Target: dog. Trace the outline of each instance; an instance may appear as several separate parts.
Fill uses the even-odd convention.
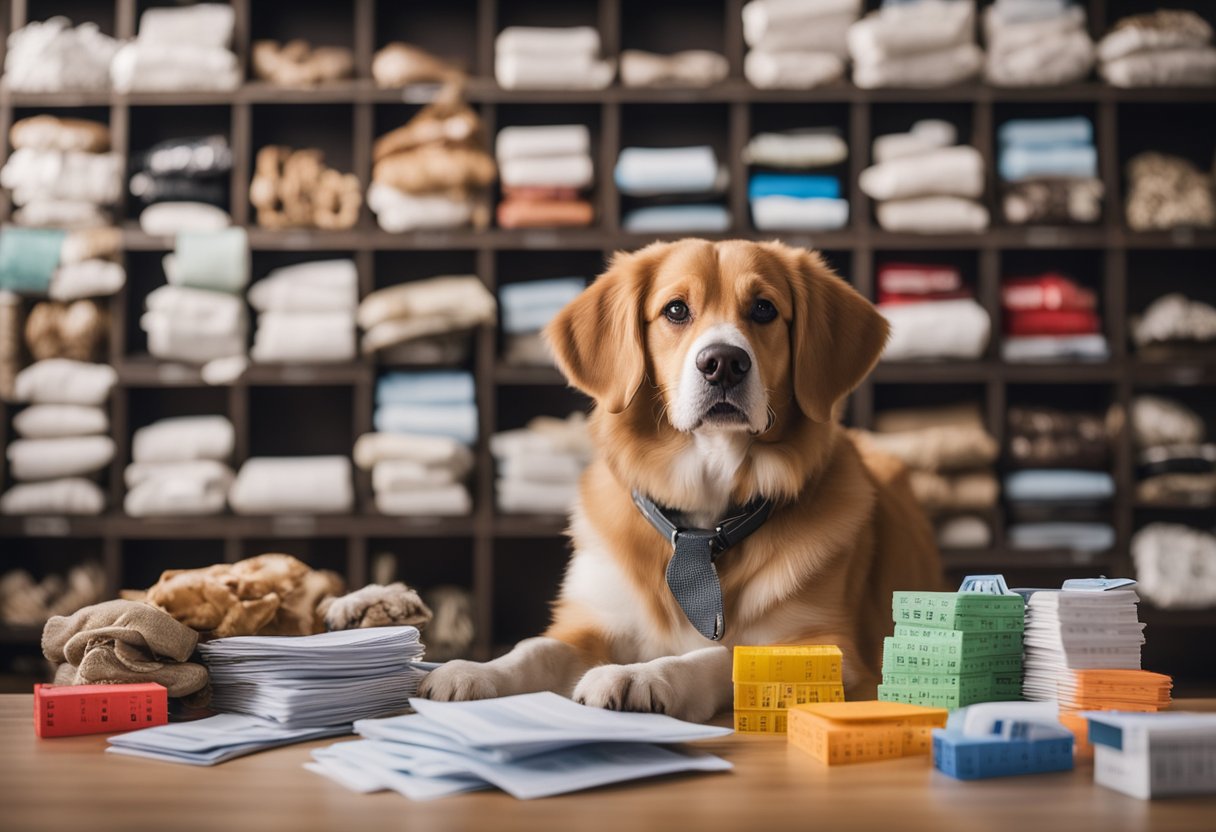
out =
[[[836,644],[842,649],[847,698],[875,698],[883,636],[892,632],[891,594],[894,589],[941,589],[940,559],[929,522],[916,504],[901,462],[859,445],[836,421],[845,399],[877,363],[888,335],[888,324],[871,304],[829,269],[820,255],[773,242],[687,240],[615,255],[607,271],[550,323],[545,334],[567,379],[596,402],[590,426],[598,455],[583,476],[569,529],[574,548],[547,631],[488,663],[453,661],[427,675],[419,694],[437,700],[468,700],[551,689],[588,705],[703,721],[730,707],[733,644]],[[728,511],[767,497],[772,513],[748,537],[722,552],[714,564],[721,589],[722,637],[696,629],[664,579],[674,548],[634,504],[635,491],[697,528],[714,528]]]

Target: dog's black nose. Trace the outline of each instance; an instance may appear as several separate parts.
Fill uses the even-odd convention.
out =
[[[726,389],[733,387],[742,381],[751,367],[751,359],[747,352],[739,347],[723,343],[715,343],[707,346],[698,353],[696,360],[696,366],[710,384],[714,386],[720,386]]]

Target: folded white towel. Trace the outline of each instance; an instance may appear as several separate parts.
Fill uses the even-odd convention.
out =
[[[192,460],[226,460],[232,455],[235,442],[235,432],[232,424],[226,417],[217,415],[200,415],[165,418],[136,430],[132,440],[132,458],[135,463],[158,463],[181,462]]]
[[[146,9],[140,17],[137,39],[142,42],[152,42],[178,45],[182,44],[226,48],[232,40],[236,13],[231,5],[216,3],[197,3],[180,8],[154,7]]]
[[[810,89],[830,84],[839,80],[844,76],[845,65],[842,59],[834,54],[823,52],[769,52],[753,48],[744,58],[744,75],[753,86],[763,89]]]
[[[615,73],[614,65],[610,62],[596,59],[591,55],[572,53],[500,53],[495,56],[495,76],[499,85],[506,89],[573,89],[586,90],[603,89],[611,84]]]
[[[495,53],[550,54],[563,56],[573,54],[598,54],[602,46],[598,30],[590,26],[556,27],[509,26],[503,29],[495,39]]]
[[[131,489],[124,498],[124,512],[133,517],[172,516],[207,516],[223,513],[230,481],[224,482],[186,478],[174,478],[146,482]]]
[[[14,383],[14,401],[36,404],[61,404],[100,405],[105,401],[118,378],[114,368],[106,364],[97,364],[66,359],[46,359],[33,364],[19,372]]]
[[[1206,47],[1184,48],[1136,53],[1120,59],[1103,63],[1100,68],[1101,75],[1112,86],[1125,88],[1163,86],[1216,86],[1216,48]]]
[[[16,484],[0,497],[0,514],[11,515],[99,515],[105,507],[105,495],[96,483],[79,477],[41,482]]]
[[[497,458],[501,459],[535,455],[570,455],[589,461],[593,450],[588,432],[586,414],[577,411],[565,419],[550,417],[536,417],[524,428],[499,432],[492,437],[490,443],[491,452]]]
[[[650,196],[681,193],[701,194],[725,189],[726,173],[719,163],[712,147],[705,145],[697,146],[652,148],[640,147],[625,147],[619,154],[614,173],[614,178],[621,193],[632,196]]]
[[[201,331],[197,322],[178,320],[163,314],[150,312],[140,317],[140,327],[146,332],[148,353],[158,359],[196,364],[207,364],[218,359],[225,359],[243,355],[246,348],[246,333],[243,326],[239,332],[223,333],[212,333]]]
[[[547,158],[590,154],[591,146],[589,128],[582,124],[567,124],[563,125],[513,126],[502,128],[496,137],[495,154],[499,161],[522,158]]]
[[[145,233],[155,236],[167,236],[186,231],[206,231],[219,230],[233,224],[230,215],[222,209],[205,203],[193,202],[162,202],[149,206],[142,211],[139,218],[140,227]]]
[[[499,460],[499,474],[503,479],[550,483],[577,483],[586,465],[586,460],[574,455],[558,453],[538,453],[508,456]]]
[[[332,260],[310,261],[271,270],[265,277],[252,285],[248,291],[249,304],[257,311],[305,312],[350,310],[352,314],[358,302],[358,277],[355,263],[347,258]]]
[[[965,44],[973,43],[975,6],[973,0],[921,0],[915,3],[888,5],[857,22],[848,31],[848,49],[857,63],[876,62],[889,58],[943,51]]]
[[[480,323],[493,321],[497,309],[495,297],[475,274],[435,277],[400,284],[373,292],[362,301],[357,312],[357,322],[363,329],[370,329],[378,324],[401,319],[426,319],[439,316],[462,322],[463,326],[454,326],[447,329],[467,329]]]
[[[65,404],[43,404],[26,407],[12,417],[13,428],[19,436],[29,439],[42,439],[103,434],[108,431],[109,423],[106,412],[102,407]]]
[[[4,65],[4,84],[11,90],[30,93],[101,90],[109,86],[109,66],[119,45],[118,41],[101,32],[95,23],[87,22],[73,28],[68,17],[56,16],[43,21],[33,21],[9,35]]]
[[[243,298],[238,295],[180,286],[164,285],[155,289],[146,296],[145,305],[148,310],[189,328],[194,332],[205,335],[226,335],[238,332],[246,326],[248,317]]]
[[[377,510],[382,514],[392,516],[460,516],[469,514],[472,506],[470,495],[466,487],[458,483],[424,490],[381,491],[375,492],[374,499]]]
[[[939,525],[937,531],[937,540],[940,547],[947,549],[982,549],[991,545],[991,529],[983,519],[974,515],[963,515],[948,519]]]
[[[39,198],[30,202],[13,212],[13,221],[18,225],[29,227],[52,227],[65,230],[92,229],[110,225],[111,221],[107,213],[93,203],[75,200],[60,200]]]
[[[76,436],[48,439],[20,439],[9,443],[7,450],[11,476],[15,480],[23,482],[85,476],[99,471],[112,461],[115,450],[114,440],[107,436]]]
[[[1103,37],[1097,47],[1097,58],[1103,62],[1111,62],[1136,53],[1149,52],[1167,52],[1205,46],[1211,42],[1212,28],[1197,16],[1188,16],[1187,25],[1177,26],[1130,25],[1116,26]]]
[[[990,217],[986,208],[973,200],[950,196],[929,196],[916,198],[888,201],[877,205],[875,210],[880,227],[889,231],[935,234],[966,233],[979,233],[988,227]]]
[[[461,477],[449,466],[432,466],[406,459],[383,460],[376,463],[372,470],[372,487],[377,492],[427,490],[456,483]]]
[[[369,209],[375,213],[378,225],[388,233],[400,233],[422,229],[439,229],[464,227],[471,223],[475,206],[474,200],[463,197],[452,197],[442,194],[409,194],[382,183],[373,182],[368,190],[367,199]]]
[[[466,445],[450,437],[389,433],[367,433],[357,438],[353,452],[355,462],[361,470],[373,470],[377,465],[390,461],[408,461],[430,468],[443,468],[452,472],[454,479],[462,479],[472,469],[473,459],[472,453]]]
[[[577,500],[578,490],[574,484],[561,484],[508,480],[499,480],[496,484],[497,504],[499,511],[508,514],[556,514],[563,515],[569,512]]]
[[[591,186],[594,180],[594,165],[590,157],[584,154],[562,156],[507,159],[500,164],[499,174],[502,185],[506,187],[543,187],[585,189]]]
[[[351,511],[354,500],[350,460],[342,456],[272,457],[249,458],[242,466],[229,493],[229,503],[237,514],[313,513],[342,513]]]
[[[882,135],[872,141],[872,154],[876,163],[884,163],[902,157],[921,155],[934,150],[955,145],[958,141],[956,128],[952,123],[938,119],[925,119],[915,122],[907,133],[897,133]]]
[[[263,363],[316,363],[352,361],[357,354],[355,325],[352,312],[268,312],[260,314],[250,354],[252,360]]]
[[[12,201],[18,206],[37,200],[77,201],[103,205],[116,203],[123,192],[123,160],[117,153],[97,153],[22,148],[13,151],[0,171],[0,186],[12,190]]]
[[[101,259],[90,259],[61,266],[53,273],[48,290],[50,299],[66,302],[85,298],[107,296],[114,294],[126,284],[126,272],[121,264]]]
[[[834,132],[814,129],[758,133],[750,139],[743,152],[743,161],[748,164],[791,169],[808,169],[836,165],[848,158],[848,145],[840,135]]]
[[[166,44],[136,40],[123,45],[115,55],[110,68],[110,75],[114,89],[120,92],[144,91],[149,92],[170,92],[188,90],[228,91],[237,88],[241,82],[240,67],[235,54],[227,49],[180,44]]]
[[[984,191],[984,159],[975,147],[960,145],[931,151],[920,155],[900,158],[875,165],[861,172],[858,185],[864,193],[877,200],[905,199],[923,196],[944,195],[978,198]]]
[[[800,198],[777,195],[754,198],[750,203],[753,221],[756,228],[763,231],[799,230],[807,231],[840,229],[847,224],[849,216],[849,201],[844,199],[816,198]]]
[[[854,84],[864,89],[891,87],[900,88],[938,88],[960,83],[974,78],[981,70],[983,63],[983,51],[974,43],[966,43],[945,50],[890,57],[875,62],[855,63],[853,75]]]
[[[850,27],[857,18],[857,3],[851,4],[855,8],[836,13],[825,14],[813,6],[804,6],[807,11],[803,17],[780,21],[767,12],[767,4],[754,1],[744,7],[742,15],[745,40],[750,47],[771,52],[822,52],[846,58],[849,51],[847,36]]]
[[[975,359],[981,357],[988,343],[992,323],[986,311],[973,300],[949,300],[889,305],[881,305],[877,308],[891,324],[891,335],[882,359],[892,361],[928,359]]]
[[[159,462],[134,462],[128,465],[124,471],[124,483],[128,489],[160,480],[184,480],[231,483],[235,473],[228,465],[216,459],[193,459],[185,461]]]

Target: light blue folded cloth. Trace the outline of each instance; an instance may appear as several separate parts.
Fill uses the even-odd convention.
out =
[[[839,177],[825,175],[797,174],[755,173],[751,176],[748,188],[748,195],[751,200],[771,196],[784,196],[805,199],[814,198],[837,199],[841,194]]]
[[[1012,548],[1026,550],[1063,549],[1076,551],[1095,552],[1106,551],[1113,547],[1115,540],[1115,531],[1109,524],[1090,522],[1043,522],[1013,524],[1007,530],[1007,538]]]
[[[1001,149],[999,156],[999,174],[1005,182],[1014,182],[1037,177],[1063,177],[1092,178],[1097,176],[1097,150],[1092,146],[1080,145],[1074,146],[1012,146]]]
[[[1072,116],[1070,117],[1035,119],[1015,119],[1003,123],[998,130],[998,138],[1001,147],[1016,146],[1025,146],[1092,145],[1094,140],[1093,123],[1086,116]]]
[[[668,194],[707,193],[720,189],[721,168],[710,145],[672,148],[648,148],[630,147],[621,151],[614,172],[615,181],[621,193],[636,196]]]
[[[48,290],[52,276],[59,264],[64,239],[67,233],[61,230],[26,228],[14,226],[6,226],[0,230],[0,289],[29,294],[45,294]]]
[[[501,328],[504,333],[512,335],[534,333],[541,330],[563,309],[564,305],[536,306],[513,310],[504,308],[502,312],[502,321]]]
[[[449,404],[469,404],[475,400],[475,387],[472,375],[464,371],[405,372],[384,373],[378,380],[375,397],[376,405]]]
[[[1092,501],[1107,500],[1113,497],[1115,490],[1114,481],[1108,472],[1067,469],[1034,469],[1012,472],[1005,477],[1004,492],[1009,501]]]
[[[478,409],[473,403],[457,404],[390,404],[377,407],[373,418],[375,429],[380,432],[449,437],[465,444],[472,445],[478,436]]]
[[[1070,0],[997,0],[993,5],[995,13],[1000,22],[1006,24],[1031,22],[1035,21],[1050,20],[1063,16],[1073,4]]]
[[[727,231],[731,224],[731,217],[729,212],[724,206],[716,204],[686,204],[654,206],[636,209],[625,216],[622,223],[623,230],[630,233],[653,233],[696,232],[719,233]]]
[[[173,284],[217,291],[238,293],[244,290],[250,280],[250,249],[246,231],[238,226],[212,231],[180,232],[175,240]]]

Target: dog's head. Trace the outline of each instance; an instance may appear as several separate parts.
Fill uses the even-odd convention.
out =
[[[838,404],[856,387],[879,359],[889,327],[873,306],[827,267],[817,254],[776,243],[686,241],[654,244],[633,254],[618,254],[604,274],[556,317],[546,330],[560,368],[570,381],[611,414],[629,410],[647,380],[660,398],[663,416],[673,429],[686,433],[745,431],[761,435],[777,420],[799,415],[819,423],[831,421]]]

